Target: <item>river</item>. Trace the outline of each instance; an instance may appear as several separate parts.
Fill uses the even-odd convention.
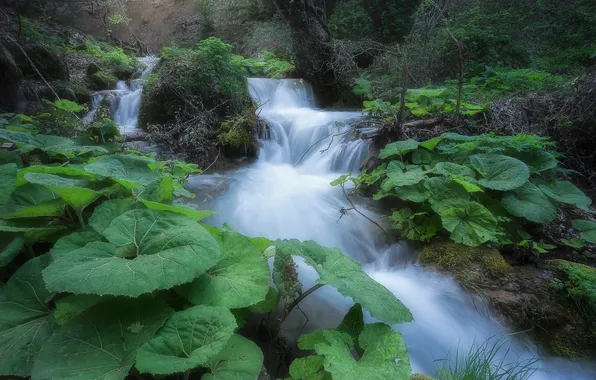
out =
[[[228,223],[243,234],[271,238],[295,238],[315,241],[322,245],[339,248],[347,255],[361,262],[369,275],[390,290],[411,310],[416,321],[393,326],[403,334],[411,359],[413,371],[432,375],[440,364],[436,360],[464,352],[476,343],[481,344],[490,338],[497,339],[510,331],[495,319],[479,298],[466,292],[450,278],[416,264],[416,253],[405,244],[385,245],[377,226],[352,210],[342,216],[339,210],[351,208],[341,188],[329,186],[331,181],[348,172],[356,173],[369,151],[368,141],[357,138],[350,125],[363,116],[358,112],[325,111],[315,107],[310,86],[301,80],[248,79],[251,96],[260,106],[258,115],[270,125],[270,131],[262,140],[262,146],[257,161],[234,171],[191,177],[188,188],[197,195],[196,204],[218,211],[208,222],[216,224]],[[332,288],[323,287],[305,300],[301,308],[308,317],[305,333],[320,327],[336,327],[352,304],[350,299],[345,298]],[[138,107],[142,89],[138,81],[130,85],[121,83],[115,91],[98,93],[96,97],[111,96],[115,119],[125,134],[137,132]],[[596,372],[593,363],[571,361],[563,358],[543,357],[531,379],[596,379]],[[502,350],[495,360],[506,354],[506,361],[526,360],[541,355],[541,350],[521,334],[511,338],[509,350]],[[283,331],[289,338],[295,337],[305,324],[305,317],[295,310]],[[317,273],[298,261],[300,278],[306,289],[314,284]],[[374,221],[380,219],[365,202],[358,202],[358,209]],[[145,61],[150,63],[144,75],[149,73],[154,61]]]

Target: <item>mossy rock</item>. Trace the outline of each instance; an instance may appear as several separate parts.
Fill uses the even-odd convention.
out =
[[[439,269],[451,272],[459,279],[470,279],[477,276],[482,276],[486,274],[493,276],[499,276],[506,275],[511,268],[497,249],[492,248],[478,247],[470,247],[448,242],[439,242],[426,245],[421,251],[420,258],[420,263],[433,265]]]
[[[116,85],[118,79],[111,75],[105,73],[100,71],[88,77],[91,83],[93,89],[100,90],[106,90],[113,89]]]
[[[229,157],[246,156],[255,156],[258,150],[258,137],[256,131],[257,124],[256,109],[254,106],[247,106],[244,110],[241,115],[232,117],[222,122],[217,132],[218,145],[222,147],[225,155]]]
[[[87,76],[91,76],[98,72],[103,71],[99,65],[97,63],[93,62],[88,65],[86,72]]]
[[[114,75],[120,80],[129,80],[133,79],[139,75],[138,71],[135,67],[129,66],[122,66],[114,69]]]
[[[59,54],[45,45],[37,44],[35,45],[25,47],[24,49],[27,54],[28,58],[19,50],[15,55],[23,73],[25,76],[37,78],[39,75],[37,69],[39,71],[44,78],[49,81],[54,80],[61,80],[68,81],[70,77],[68,66],[59,55]],[[30,58],[37,70],[34,69],[29,61]]]
[[[596,268],[583,264],[562,260],[550,260],[546,262],[556,268],[558,277],[550,281],[550,289],[568,303],[570,307],[574,307],[586,320],[587,323],[591,323],[596,316]]]
[[[422,374],[412,374],[410,378],[410,380],[434,380],[433,378]]]

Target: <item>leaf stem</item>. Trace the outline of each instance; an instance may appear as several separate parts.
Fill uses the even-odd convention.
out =
[[[84,219],[82,215],[82,209],[80,212],[76,212],[78,219],[80,224],[83,229],[85,228],[85,223]]]
[[[189,380],[191,371],[190,369],[186,371],[185,371],[183,375],[183,380]]]

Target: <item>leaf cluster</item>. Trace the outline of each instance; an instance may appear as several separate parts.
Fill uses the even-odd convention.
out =
[[[182,186],[189,174],[201,172],[197,166],[177,161],[158,162],[152,157],[131,151],[114,153],[101,146],[102,141],[89,139],[88,146],[63,137],[0,129],[0,141],[12,141],[17,147],[0,166],[0,267],[6,284],[0,287],[0,376],[30,377],[36,379],[126,378],[134,367],[135,373],[159,376],[195,371],[206,379],[257,379],[263,365],[263,354],[257,345],[238,332],[249,314],[275,313],[281,298],[284,311],[291,312],[294,304],[308,294],[296,286],[297,276],[288,276],[295,256],[300,256],[319,273],[318,287],[329,285],[358,302],[377,320],[392,323],[412,321],[412,315],[393,294],[366,275],[359,263],[343,255],[339,250],[321,247],[317,243],[245,237],[226,225],[220,228],[199,224],[212,211],[195,209],[176,201],[181,197],[195,197]],[[372,371],[382,363],[381,379],[397,373],[393,366],[394,355],[404,359],[399,378],[409,377],[407,353],[399,334],[383,323],[363,327],[357,341],[343,345],[330,332],[328,349],[341,355],[346,372],[352,367]],[[20,158],[32,151],[39,151],[48,156],[45,165],[28,165]],[[349,348],[357,344],[366,352],[357,363],[349,361]],[[271,287],[268,260],[272,256],[274,261],[273,279],[276,287]],[[332,379],[345,379],[343,372],[330,371]],[[295,285],[286,283],[292,277]]]
[[[405,207],[394,211],[390,218],[402,235],[410,239],[426,241],[444,235],[458,243],[474,246],[490,243],[529,246],[539,253],[554,247],[536,241],[525,229],[533,224],[546,224],[556,220],[559,204],[567,204],[588,211],[592,200],[563,176],[563,172],[558,166],[557,154],[552,151],[552,143],[545,138],[531,135],[498,136],[493,134],[474,136],[465,136],[453,133],[445,133],[440,136],[423,142],[413,140],[399,141],[386,145],[380,152],[379,157],[383,162],[376,170],[351,179],[357,184],[378,186],[379,190],[373,199],[394,198]],[[587,237],[591,236],[589,226],[583,225]]]

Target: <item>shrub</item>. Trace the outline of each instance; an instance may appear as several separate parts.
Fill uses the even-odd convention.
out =
[[[245,71],[248,76],[278,78],[284,78],[291,74],[295,69],[293,64],[285,59],[281,59],[271,52],[265,51],[255,58],[245,58],[241,56],[235,56],[234,59],[237,64]]]
[[[568,301],[572,305],[584,316],[589,323],[592,323],[594,315],[596,317],[596,269],[592,267],[585,265],[562,260],[555,260],[551,262],[555,265],[560,278],[552,279],[550,285],[551,289]]]
[[[414,140],[399,141],[389,144],[380,151],[379,158],[385,162],[372,172],[364,172],[357,178],[345,176],[333,183],[338,185],[350,180],[361,185],[381,184],[373,199],[394,198],[404,207],[395,210],[390,219],[403,236],[415,240],[427,241],[439,236],[448,235],[451,240],[468,246],[478,246],[486,243],[499,244],[518,244],[523,247],[528,246],[535,252],[542,252],[553,247],[536,241],[524,229],[533,223],[544,224],[554,221],[557,215],[558,205],[563,203],[587,210],[592,200],[571,183],[563,178],[558,167],[557,154],[551,151],[553,145],[545,138],[531,135],[497,136],[493,134],[474,136],[447,133],[422,143]]]

